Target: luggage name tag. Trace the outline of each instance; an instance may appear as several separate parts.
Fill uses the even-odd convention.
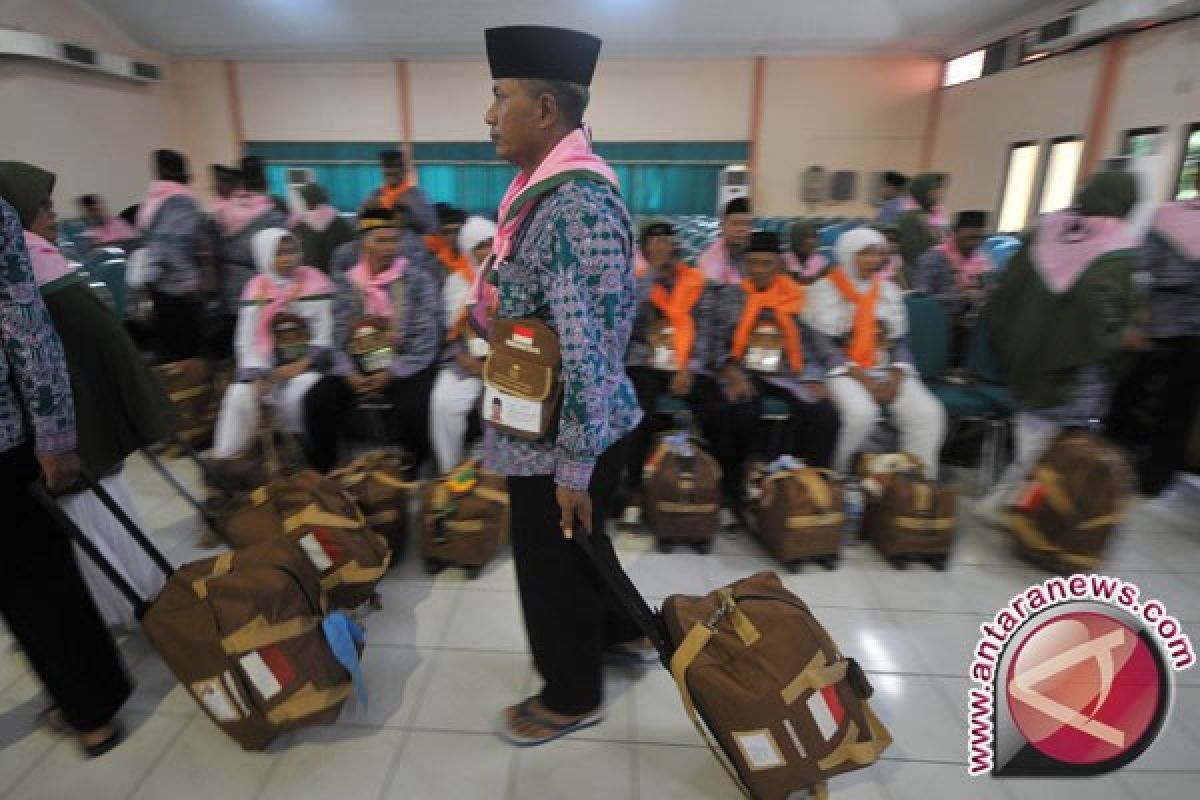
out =
[[[365,375],[371,375],[388,369],[394,356],[394,339],[390,323],[385,318],[368,316],[362,318],[352,326],[348,347],[351,356],[360,372]]]
[[[482,418],[501,432],[523,439],[536,440],[546,435],[555,424],[562,392],[560,350],[557,336],[545,323],[535,319],[495,319],[491,326],[491,351],[484,365],[485,389],[482,400]]]
[[[781,371],[783,364],[783,355],[784,351],[782,334],[778,327],[772,324],[765,323],[757,326],[750,337],[750,341],[743,359],[743,365],[750,371],[766,374],[776,374]]]
[[[280,365],[287,365],[295,362],[306,356],[309,348],[310,338],[310,332],[309,327],[305,319],[297,315],[289,313],[281,313],[275,315],[271,321],[271,331],[276,363]]]
[[[660,320],[651,331],[648,338],[652,351],[652,368],[662,371],[674,372],[678,370],[677,353],[675,343],[675,329],[667,320]]]

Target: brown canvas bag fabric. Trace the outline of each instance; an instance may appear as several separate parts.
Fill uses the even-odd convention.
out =
[[[1061,433],[1034,467],[1025,484],[1019,488],[1009,512],[1009,525],[1016,538],[1018,551],[1025,558],[1050,570],[1067,573],[1094,569],[1101,564],[1112,535],[1126,514],[1132,496],[1133,478],[1126,459],[1116,447],[1091,432],[1075,430]]]
[[[826,469],[805,468],[796,470],[787,470],[760,477],[753,508],[756,535],[773,557],[785,564],[814,557],[836,556],[841,552],[842,530],[845,519],[842,488],[836,474]]]
[[[544,438],[555,426],[562,395],[561,356],[558,336],[547,326],[537,319],[494,319],[490,325],[489,342],[491,349],[484,366],[483,418],[495,428],[515,437],[532,440]],[[494,401],[500,399],[500,417],[494,414]]]
[[[247,750],[260,750],[285,731],[311,724],[332,724],[353,689],[350,676],[334,657],[320,627],[326,611],[319,575],[294,540],[278,539],[255,547],[183,566],[171,577],[142,620],[146,633],[170,670],[216,725]]]
[[[647,529],[657,538],[685,541],[710,541],[718,531],[721,500],[720,487],[723,472],[715,459],[705,451],[698,440],[690,439],[691,456],[683,456],[665,439],[660,441],[645,470],[643,501]]]
[[[227,376],[224,380],[225,386],[214,385],[216,376],[209,362],[203,358],[193,358],[157,366],[153,368],[170,400],[176,406],[181,418],[179,437],[194,447],[200,447],[211,440],[221,397],[228,384]]]
[[[875,763],[893,740],[867,702],[873,691],[861,667],[843,654],[804,602],[785,588],[776,573],[761,572],[702,597],[674,595],[666,600],[662,613],[668,639],[677,644],[669,664],[687,711],[723,766],[747,797],[763,800],[785,800],[796,790],[811,788],[818,797],[827,797],[827,779]]]
[[[491,562],[509,537],[510,513],[506,479],[502,476],[480,470],[478,461],[472,459],[456,469],[440,481],[425,486],[421,493],[421,555],[426,561],[448,566],[457,566],[479,569]],[[467,470],[474,470],[476,482],[464,491],[455,488],[454,476],[463,474]]]
[[[410,465],[403,455],[389,450],[380,450],[365,453],[330,474],[355,500],[364,514],[369,526],[387,539],[393,556],[392,566],[399,561],[406,549],[410,499],[416,496],[419,486],[412,478]]]
[[[864,516],[867,535],[885,557],[908,556],[947,556],[951,550],[956,526],[957,495],[953,487],[940,485],[915,472],[899,472],[891,475],[881,500],[868,500]]]
[[[221,516],[218,526],[232,547],[239,549],[284,536],[300,542],[321,573],[321,580],[335,608],[355,608],[370,598],[390,563],[391,554],[386,540],[370,528],[360,508],[335,480],[308,469],[292,477],[277,479],[239,499]]]

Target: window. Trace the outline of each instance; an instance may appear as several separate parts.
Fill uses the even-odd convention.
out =
[[[1122,148],[1122,155],[1135,158],[1148,156],[1156,154],[1159,150],[1165,130],[1162,126],[1130,129],[1125,132]]]
[[[1003,233],[1020,232],[1025,228],[1032,203],[1034,189],[1041,148],[1037,142],[1022,142],[1012,146],[1009,156],[998,224],[998,230]]]
[[[980,78],[983,74],[986,57],[986,50],[980,49],[948,61],[945,66],[943,87],[949,87]]]
[[[1054,140],[1051,145],[1039,206],[1039,213],[1046,213],[1067,208],[1072,204],[1085,142],[1079,137],[1067,137]]]
[[[1188,200],[1200,197],[1200,193],[1197,189],[1197,180],[1200,175],[1200,122],[1191,126],[1185,146],[1184,160],[1180,170],[1176,196],[1176,200]]]

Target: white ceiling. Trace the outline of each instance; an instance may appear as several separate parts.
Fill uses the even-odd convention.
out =
[[[955,54],[977,43],[980,36],[1020,17],[1059,4],[1045,0],[150,0],[83,0],[138,43],[182,59],[212,57],[282,59],[407,57],[418,58],[481,57],[485,27],[523,22],[578,27],[604,37],[606,56],[703,57],[824,53],[903,52],[943,56]]]

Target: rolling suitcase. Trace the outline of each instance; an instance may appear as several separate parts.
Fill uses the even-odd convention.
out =
[[[328,614],[319,576],[297,543],[283,538],[246,550],[188,564],[177,571],[97,482],[89,481],[90,487],[164,573],[168,581],[155,599],[143,598],[42,489],[35,490],[44,506],[132,604],[146,634],[168,667],[213,722],[246,750],[261,750],[282,732],[312,724],[333,724],[346,700],[357,691],[360,702],[366,702],[359,663],[364,634],[354,621],[340,612]]]
[[[670,552],[674,544],[688,544],[703,553],[709,552],[714,538],[720,527],[721,483],[722,471],[714,458],[701,447],[699,441],[685,433],[675,433],[663,437],[645,467],[644,494],[644,514],[647,527],[655,539],[658,552]]]
[[[957,495],[953,487],[927,480],[922,472],[898,472],[891,475],[882,496],[868,499],[864,516],[864,523],[867,536],[885,558],[896,568],[903,569],[912,561],[926,562],[939,571],[946,569],[954,538],[956,523]]]
[[[874,764],[893,740],[867,702],[873,690],[858,663],[844,656],[805,603],[785,588],[775,573],[765,572],[750,576],[702,597],[675,595],[667,598],[661,612],[652,611],[623,571],[596,553],[586,532],[575,537],[620,601],[654,645],[675,680],[685,709],[709,748],[743,795],[752,800],[791,800],[829,797],[826,780]]]
[[[441,479],[424,487],[421,494],[421,553],[428,573],[435,574],[450,566],[465,568],[473,579],[496,555],[509,536],[509,499],[505,477],[481,470],[478,460],[471,459]]]
[[[406,550],[409,522],[409,505],[420,485],[412,480],[410,464],[401,454],[387,450],[377,450],[361,455],[330,474],[356,501],[365,515],[368,524],[387,539],[392,553],[392,567],[399,562]]]
[[[751,529],[769,553],[792,572],[798,572],[804,561],[811,561],[833,570],[840,560],[843,527],[845,519],[842,489],[835,473],[829,470],[800,466],[794,468],[782,469],[769,473],[751,474]]]

